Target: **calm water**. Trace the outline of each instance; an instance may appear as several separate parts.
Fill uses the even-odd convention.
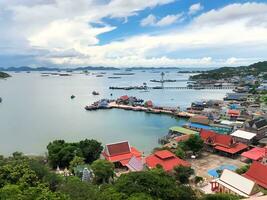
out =
[[[41,77],[39,72],[29,73],[12,73],[12,78],[0,81],[0,96],[4,99],[0,106],[0,154],[8,154],[18,150],[28,154],[40,154],[45,153],[47,144],[54,139],[63,139],[67,141],[78,141],[87,138],[94,138],[104,143],[110,143],[123,140],[128,140],[131,144],[148,153],[156,146],[158,138],[167,133],[169,127],[175,125],[183,124],[184,120],[175,119],[168,116],[160,115],[156,115],[137,112],[118,110],[107,110],[92,112],[85,111],[84,106],[93,102],[101,98],[110,98],[110,93],[113,93],[114,98],[125,94],[135,96],[147,100],[151,99],[156,105],[179,106],[182,108],[189,106],[192,101],[203,99],[222,99],[227,91],[220,90],[208,91],[202,90],[198,91],[190,90],[151,90],[150,92],[132,91],[109,91],[108,86],[118,86],[141,85],[145,82],[149,85],[158,85],[155,83],[150,83],[149,79],[160,79],[160,74],[148,72],[137,72],[132,76],[124,76],[120,79],[107,79],[114,72],[109,72],[103,77],[97,77],[93,75],[74,74],[69,77],[61,77],[55,76]],[[188,78],[188,75],[180,75],[175,72],[166,73],[166,79],[178,79],[183,80]],[[181,82],[177,83],[169,83],[166,85],[175,85],[184,86],[187,82]],[[91,94],[93,90],[100,92],[100,96],[94,96]],[[72,101],[70,97],[73,94],[77,96]]]

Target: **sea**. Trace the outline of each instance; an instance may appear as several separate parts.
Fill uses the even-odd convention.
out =
[[[151,114],[147,113],[112,109],[110,110],[86,111],[84,107],[103,98],[115,99],[123,95],[135,96],[135,97],[146,100],[152,100],[153,104],[160,106],[178,107],[182,110],[186,109],[194,101],[210,99],[222,99],[229,90],[188,90],[166,89],[158,89],[145,91],[133,90],[110,90],[109,86],[139,86],[145,84],[148,86],[162,86],[158,83],[150,82],[151,79],[160,80],[162,70],[138,70],[130,72],[134,75],[113,75],[119,71],[92,71],[87,74],[79,72],[72,72],[70,76],[63,76],[53,75],[45,76],[40,72],[30,72],[10,73],[12,77],[4,80],[0,80],[0,96],[4,100],[0,104],[0,155],[9,155],[13,152],[18,151],[22,152],[28,155],[44,155],[47,151],[46,147],[49,142],[58,139],[62,139],[68,142],[75,142],[86,139],[95,139],[99,141],[104,145],[108,143],[113,143],[121,141],[129,141],[130,145],[134,146],[146,154],[149,154],[155,147],[159,146],[158,139],[168,133],[168,129],[172,126],[183,125],[187,120],[163,115]],[[165,83],[164,86],[186,86],[188,79],[192,74],[184,73],[177,73],[177,70],[164,70],[164,79],[180,80],[176,82]],[[93,91],[99,92],[98,96],[91,95]],[[121,77],[114,80],[108,77]],[[76,95],[74,99],[69,98],[72,95]]]

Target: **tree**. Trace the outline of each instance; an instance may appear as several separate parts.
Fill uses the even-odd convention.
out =
[[[158,199],[167,200],[171,199],[180,200],[184,199],[191,200],[196,198],[193,192],[190,188],[182,188],[177,185],[174,178],[162,170],[160,169],[152,169],[154,170],[138,172],[133,172],[126,174],[121,175],[115,183],[114,188],[119,192],[129,196],[133,195],[137,193],[142,193],[152,197],[154,199]]]
[[[186,167],[181,165],[179,166],[174,167],[174,175],[177,181],[178,181],[182,184],[186,184],[189,183],[189,177],[194,174],[194,170],[190,167]]]
[[[206,195],[201,199],[204,200],[238,200],[241,199],[237,196],[235,196],[231,194],[224,194],[218,193],[220,194],[210,194]]]
[[[241,175],[242,174],[246,173],[250,167],[250,165],[245,165],[235,170],[235,172]]]
[[[175,150],[175,155],[180,158],[183,159],[184,159],[186,155],[184,151],[184,150],[179,147]]]
[[[70,161],[70,166],[69,167],[71,172],[73,173],[74,172],[74,168],[78,166],[79,165],[84,165],[85,164],[84,160],[85,160],[83,157],[75,156],[71,162]]]
[[[60,186],[57,191],[66,195],[67,195],[72,199],[79,200],[83,200],[87,199],[94,200],[98,199],[99,194],[98,196],[99,191],[97,186],[84,182],[82,182],[79,178],[75,177],[68,177]]]
[[[134,193],[136,194],[132,194],[127,200],[153,200],[153,199],[150,195],[143,193]]]
[[[78,145],[82,153],[82,157],[86,158],[85,159],[85,162],[90,164],[91,163],[96,160],[99,159],[100,155],[103,150],[103,148],[100,142],[97,141],[93,139],[90,140],[86,139],[82,141],[80,141]]]
[[[94,174],[95,174],[95,181],[98,183],[104,183],[109,182],[109,179],[112,178],[113,178],[114,172],[114,164],[106,160],[97,160],[93,162],[91,166],[92,169]]]
[[[77,143],[67,143],[63,140],[56,140],[52,142],[49,143],[47,147],[48,153],[48,159],[50,164],[54,169],[58,166],[62,168],[67,167],[69,167],[70,163],[74,158],[75,156],[82,157],[85,159],[85,163],[91,163],[95,160],[99,158],[103,148],[99,142],[95,140],[90,140],[86,139]]]
[[[194,151],[192,152],[197,153],[202,150],[204,145],[204,141],[197,135],[190,135],[189,139],[185,141],[179,143],[179,145],[182,149],[186,151],[189,150]]]

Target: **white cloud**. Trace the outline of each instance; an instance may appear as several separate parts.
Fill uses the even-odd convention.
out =
[[[147,17],[141,20],[140,25],[143,26],[160,26],[158,27],[166,26],[170,25],[182,20],[183,13],[178,13],[180,14],[172,15],[167,15],[158,20],[153,14],[148,15]]]
[[[27,0],[28,4],[3,4],[0,18],[0,47],[1,53],[6,53],[12,55],[12,53],[24,53],[33,56],[39,63],[74,66],[89,65],[119,66],[117,67],[132,66],[209,66],[242,65],[257,61],[261,58],[267,58],[267,27],[266,23],[267,15],[267,3],[259,3],[232,4],[217,10],[212,10],[194,18],[191,23],[182,28],[164,31],[158,33],[137,35],[125,38],[118,41],[112,41],[104,45],[99,45],[98,35],[112,30],[116,28],[102,22],[103,17],[118,17],[123,19],[136,14],[143,9],[171,2],[167,0],[153,0],[149,1],[137,0],[128,1],[122,0],[114,0],[107,3],[94,0],[52,0],[48,1],[38,0],[41,4]],[[170,25],[182,19],[181,13],[177,15],[167,15],[159,20],[152,14],[143,25],[158,26]],[[94,27],[89,23],[100,23],[103,27]]]
[[[180,19],[182,19],[183,14],[181,13],[182,14],[172,15],[168,15],[159,20],[156,24],[158,26],[167,26],[172,24],[176,22]]]
[[[154,26],[155,25],[157,20],[155,16],[151,14],[149,15],[145,18],[141,20],[140,25],[143,26]]]
[[[189,13],[188,11],[189,15],[193,15],[200,11],[204,8],[200,3],[196,3],[196,4],[191,5],[189,9]]]

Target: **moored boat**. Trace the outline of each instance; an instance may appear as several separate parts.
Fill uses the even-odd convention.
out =
[[[99,95],[99,93],[95,91],[93,91],[92,94],[95,95]]]

